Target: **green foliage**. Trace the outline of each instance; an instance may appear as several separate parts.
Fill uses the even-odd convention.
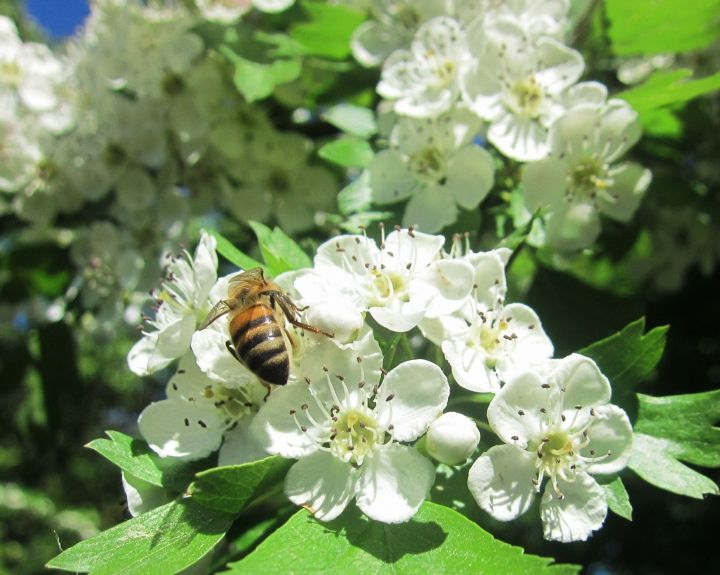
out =
[[[353,32],[364,19],[364,15],[341,5],[332,5],[316,2],[303,2],[302,6],[310,20],[297,24],[291,28],[290,35],[292,39],[302,46],[306,54],[331,59],[342,60],[350,56],[350,39]]]
[[[339,519],[326,523],[319,523],[303,510],[299,511],[243,560],[229,565],[228,575],[275,573],[306,573],[337,572],[386,574],[415,573],[501,573],[509,575],[520,574],[578,574],[579,567],[568,565],[552,565],[551,559],[524,554],[522,550],[497,540],[470,520],[444,506],[426,502],[412,521],[406,524],[388,525],[368,520],[355,509],[347,509]]]
[[[261,495],[270,490],[281,481],[293,461],[275,456],[240,465],[228,466],[211,469],[199,473],[189,490],[193,498],[204,506],[217,511],[237,514],[254,498]]]
[[[239,268],[245,270],[261,267],[264,271],[268,271],[267,267],[259,262],[248,256],[236,247],[216,230],[209,230],[209,232],[215,239],[217,243],[217,252],[230,262]]]
[[[233,516],[206,508],[189,497],[169,503],[120,524],[64,551],[48,563],[47,567],[76,572],[91,572],[95,575],[115,574],[162,575],[179,571],[195,563],[210,551],[221,540],[232,523]]]
[[[349,104],[339,104],[334,106],[322,114],[322,118],[344,132],[362,138],[368,138],[377,132],[377,126],[373,111],[367,108],[362,107]]]
[[[719,35],[717,16],[720,11],[720,0],[664,0],[660,2],[656,0],[606,0],[605,5],[610,24],[609,33],[613,52],[619,56],[646,55],[669,53],[688,52],[709,46]]]
[[[611,382],[613,389],[613,402],[627,406],[632,399],[635,388],[647,379],[659,362],[664,352],[668,327],[664,326],[656,327],[645,334],[645,319],[641,318],[629,324],[618,332],[577,352],[593,359]]]
[[[632,520],[632,506],[629,499],[629,496],[620,477],[615,476],[610,478],[602,477],[597,478],[605,491],[609,508],[616,514],[630,521]]]
[[[311,267],[313,262],[301,247],[278,227],[272,230],[260,222],[248,222],[256,235],[260,249],[270,274],[276,276],[281,273]]]
[[[343,137],[322,146],[318,151],[319,156],[331,162],[344,167],[367,167],[372,161],[374,154],[370,145],[367,141],[350,137]]]

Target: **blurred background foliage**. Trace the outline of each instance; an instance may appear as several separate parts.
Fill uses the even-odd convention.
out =
[[[129,517],[117,468],[82,446],[111,428],[133,435],[139,411],[162,394],[162,373],[153,381],[140,381],[127,370],[125,357],[136,336],[131,330],[109,336],[77,329],[77,324],[66,319],[37,324],[29,306],[53,300],[70,288],[74,271],[67,248],[55,241],[0,242],[0,390],[0,572],[19,574],[42,573],[45,562],[63,549]],[[637,89],[626,97],[643,114],[646,133],[635,152],[654,175],[652,187],[630,229],[606,227],[601,238],[601,249],[566,262],[526,248],[514,262],[509,276],[518,278],[516,294],[537,311],[560,356],[572,352],[619,329],[643,315],[649,327],[670,324],[666,353],[653,379],[640,390],[661,395],[706,391],[720,387],[720,273],[714,263],[720,253],[720,163],[720,100],[717,93],[697,99],[676,98],[665,105],[650,101]],[[587,573],[706,573],[716,552],[720,507],[719,498],[697,501],[654,490],[627,473],[625,480],[635,512],[632,524],[611,513],[604,528],[587,542],[561,545],[541,541],[535,523],[523,529],[493,522],[477,510],[468,512],[499,539],[525,547],[526,551],[587,566]],[[718,2],[693,3],[704,10],[687,10],[688,2],[665,0],[654,14],[625,1],[578,2],[574,9],[582,16],[575,44],[611,92],[626,90],[616,79],[616,57],[667,51],[667,44],[644,46],[639,26],[655,27],[669,24],[667,42],[675,42],[680,59],[700,77],[716,71],[718,60]],[[17,0],[1,0],[0,11],[20,23],[24,39],[41,38],[44,31],[23,17],[24,6]],[[279,90],[271,111],[276,117],[317,88],[310,83],[307,94]],[[254,251],[250,233],[240,229],[223,231],[247,253]],[[19,230],[21,223],[8,212],[0,217],[3,235]],[[477,229],[477,217],[465,214],[449,232]],[[325,97],[338,99],[356,88],[340,82]],[[68,309],[77,320],[82,317],[82,302],[76,298]],[[300,239],[309,252],[324,233]],[[621,10],[639,10],[637,19],[619,18]],[[484,226],[489,247],[497,241],[490,226]],[[311,136],[326,128],[310,124],[303,129]],[[672,37],[673,30],[696,30],[692,35]],[[720,481],[719,471],[705,471],[714,481]],[[636,23],[627,29],[612,24],[625,21]],[[399,221],[399,211],[385,221]],[[691,222],[677,224],[682,216]],[[500,218],[495,229],[504,229]]]

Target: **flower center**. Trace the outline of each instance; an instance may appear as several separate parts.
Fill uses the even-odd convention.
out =
[[[330,450],[337,457],[342,460],[359,466],[367,455],[371,455],[378,438],[378,424],[372,416],[357,409],[350,409],[337,415],[337,420],[331,430],[330,443]]]
[[[23,77],[22,70],[15,61],[4,61],[0,66],[0,78],[3,84],[15,87],[17,88],[22,82]]]
[[[409,166],[412,172],[420,179],[428,183],[435,183],[443,179],[446,174],[446,159],[444,154],[438,148],[431,146],[427,146],[416,153],[411,155],[409,159]]]
[[[478,345],[484,349],[486,353],[485,364],[490,369],[494,369],[500,356],[505,350],[505,346],[512,343],[518,336],[514,333],[505,333],[510,327],[511,318],[500,319],[494,318],[489,318],[486,312],[477,312],[481,322],[477,323],[472,333],[471,339],[467,344],[470,348]]]
[[[203,391],[203,397],[209,400],[212,400],[215,407],[223,412],[225,425],[231,425],[254,410],[255,406],[248,398],[243,391],[233,388],[228,388],[219,384],[215,383],[205,387]]]
[[[515,113],[530,118],[538,118],[540,111],[540,107],[543,100],[543,94],[542,89],[533,75],[529,78],[518,82],[511,88],[511,101],[510,106]]]
[[[600,196],[610,198],[610,194],[607,190],[613,183],[613,179],[609,176],[607,167],[600,159],[595,156],[591,156],[580,161],[573,165],[568,173],[568,191],[567,198],[569,202],[575,199],[585,199],[594,201]]]

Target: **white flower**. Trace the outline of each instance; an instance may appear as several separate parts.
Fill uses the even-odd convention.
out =
[[[394,203],[409,198],[403,219],[403,226],[415,225],[431,234],[456,221],[459,207],[469,210],[475,209],[488,193],[494,181],[494,163],[489,153],[472,141],[480,126],[479,118],[462,108],[456,107],[453,111],[436,118],[428,119],[400,118],[391,135],[391,148],[377,153],[369,169],[373,200],[379,204]]]
[[[640,138],[641,130],[637,114],[625,101],[612,99],[604,105],[577,105],[565,114],[551,129],[551,153],[547,158],[524,166],[522,179],[526,206],[531,212],[541,207],[546,209],[544,216],[547,245],[563,250],[577,250],[591,246],[601,231],[600,214],[621,222],[628,222],[634,214],[651,180],[651,172],[638,164],[628,162],[618,163],[619,158]]]
[[[540,510],[545,539],[565,542],[584,540],[604,522],[608,507],[605,492],[591,475],[617,473],[628,463],[632,438],[632,428],[625,411],[610,403],[611,391],[609,382],[591,359],[574,354],[553,363],[544,376],[529,371],[507,383],[497,394],[488,407],[488,420],[493,429],[506,444],[492,447],[474,463],[469,473],[468,486],[479,506],[500,521],[511,521],[528,510],[536,493],[540,491],[544,478],[548,480],[540,505]]]
[[[483,26],[487,28],[496,26],[497,21],[510,20],[522,30],[530,41],[546,36],[562,41],[564,32],[568,26],[567,16],[570,4],[568,0],[544,0],[540,2],[536,0],[513,0],[498,2],[491,0],[486,0],[485,13],[483,17]]]
[[[431,488],[435,474],[434,466],[413,448],[399,442],[412,442],[424,434],[430,424],[442,411],[447,402],[449,389],[446,378],[437,366],[424,360],[413,360],[397,366],[379,382],[379,370],[383,359],[373,339],[370,357],[361,356],[362,350],[344,350],[329,341],[308,351],[299,372],[304,381],[275,390],[253,421],[251,428],[269,452],[291,458],[299,458],[286,477],[285,492],[292,501],[311,509],[318,519],[328,521],[338,516],[354,497],[360,509],[370,518],[387,523],[397,523],[409,520],[416,512]]]
[[[319,246],[314,262],[314,274],[308,274],[296,280],[295,287],[302,296],[310,301],[322,282],[333,286],[343,296],[349,307],[360,312],[367,310],[377,322],[391,330],[401,332],[410,330],[425,317],[435,317],[440,314],[450,313],[461,305],[472,287],[473,269],[466,261],[438,259],[445,238],[413,231],[398,229],[382,239],[379,249],[374,241],[364,236],[344,235],[332,239]]]
[[[394,109],[398,114],[416,117],[433,117],[450,110],[459,97],[458,71],[470,57],[463,30],[458,22],[449,17],[438,17],[427,22],[419,28],[413,40],[410,50],[397,50],[388,57],[383,67],[381,80],[377,87],[377,92],[383,97],[394,100]]]
[[[216,281],[218,260],[215,250],[216,244],[215,239],[204,232],[195,251],[194,259],[186,250],[181,256],[174,258],[168,266],[168,276],[157,296],[158,306],[155,318],[147,322],[152,331],[143,331],[143,337],[133,346],[128,355],[128,363],[131,370],[138,375],[145,375],[158,371],[186,353],[190,349],[191,339],[196,328],[205,318],[211,307],[209,293]]]
[[[543,330],[537,314],[528,306],[518,303],[504,304],[507,287],[504,268],[509,254],[508,250],[502,249],[489,252],[468,253],[462,258],[472,265],[474,270],[474,288],[464,305],[453,314],[442,316],[434,320],[424,320],[421,325],[424,335],[441,347],[457,383],[467,389],[478,392],[497,392],[503,382],[520,372],[539,364],[553,355],[552,343]]]
[[[136,477],[122,470],[121,475],[122,485],[125,492],[128,510],[131,516],[134,517],[167,503],[170,498],[166,490],[163,488]]]
[[[43,155],[39,142],[33,136],[29,121],[23,121],[19,115],[15,112],[14,107],[7,97],[0,97],[0,140],[3,144],[0,148],[0,190],[7,192],[14,192],[20,189],[30,181],[37,170]]]
[[[295,0],[252,0],[253,6],[260,11],[270,13],[276,13],[284,11],[294,4]]]
[[[428,453],[439,462],[449,465],[457,465],[466,461],[476,449],[480,440],[480,433],[473,420],[461,414],[453,412],[446,412],[430,424],[426,437],[426,448]]]
[[[418,27],[432,17],[447,15],[447,0],[424,0],[420,3],[416,0],[372,0],[370,10],[373,17],[362,24],[354,31],[351,42],[351,46],[354,57],[362,64],[369,67],[379,65],[395,50],[406,47],[410,42]]]
[[[195,0],[195,3],[203,17],[208,20],[224,24],[232,24],[238,20],[247,12],[251,9],[253,3],[252,0]]]
[[[493,31],[484,30],[481,21],[467,32],[475,59],[468,65],[464,66],[460,76],[463,98],[473,111],[490,123],[487,135],[489,141],[508,157],[521,161],[538,160],[548,153],[547,130],[564,112],[562,93],[578,80],[584,68],[582,55],[547,36],[530,43],[522,29],[511,20],[500,20]]]
[[[144,409],[138,420],[139,430],[152,449],[161,456],[190,460],[200,459],[219,449],[225,432],[229,432],[244,418],[252,416],[265,393],[265,389],[257,382],[241,388],[229,388],[218,384],[208,378],[197,366],[192,353],[187,353],[181,360],[177,371],[166,387],[167,399],[152,403]]]

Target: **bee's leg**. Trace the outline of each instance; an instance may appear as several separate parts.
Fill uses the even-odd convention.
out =
[[[263,402],[266,402],[268,398],[272,391],[272,387],[271,385],[264,382],[261,382],[264,387],[266,388],[267,392],[265,396],[263,398]]]
[[[298,308],[288,297],[281,293],[277,292],[271,292],[270,297],[271,301],[278,304],[284,313],[289,322],[297,327],[304,329],[313,333],[320,334],[333,338],[335,334],[321,330],[321,329],[299,321],[296,317],[297,316]]]
[[[245,365],[238,355],[231,341],[226,339],[225,343],[226,347],[233,357],[239,362],[244,365]]]

